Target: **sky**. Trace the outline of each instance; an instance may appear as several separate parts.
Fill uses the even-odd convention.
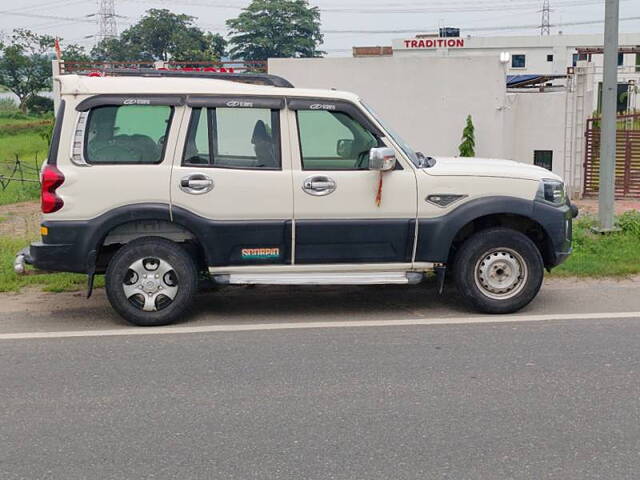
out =
[[[462,35],[483,36],[508,35],[538,35],[543,0],[399,0],[310,0],[311,5],[320,8],[324,44],[321,48],[331,56],[351,55],[351,46],[390,45],[393,38],[411,38],[414,33],[434,32],[441,26],[460,27]],[[14,28],[28,28],[38,33],[58,36],[71,43],[77,43],[90,48],[95,42],[96,25],[95,14],[98,2],[93,0],[0,0],[0,32],[7,34]],[[226,34],[225,19],[236,17],[250,0],[115,0],[118,30],[122,31],[135,22],[150,8],[166,8],[176,13],[183,13],[197,17],[196,23],[204,30]],[[603,23],[592,23],[604,19],[604,0],[550,0],[552,34],[602,33]],[[620,0],[620,32],[640,32],[640,0]]]

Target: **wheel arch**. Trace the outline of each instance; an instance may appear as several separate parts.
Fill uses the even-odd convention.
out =
[[[196,222],[189,222],[187,217],[183,216],[178,219],[172,217],[169,205],[163,204],[136,204],[117,208],[87,222],[88,229],[84,239],[84,249],[87,253],[87,271],[103,272],[110,259],[120,247],[135,239],[145,237],[153,237],[164,238],[179,243],[183,243],[189,247],[193,254],[197,255],[198,265],[206,264],[206,253],[201,239],[203,234],[197,230]]]
[[[469,238],[477,232],[497,227],[509,228],[524,234],[536,245],[543,259],[545,266],[551,265],[553,258],[552,244],[549,235],[541,224],[530,217],[518,214],[506,213],[496,213],[475,218],[460,228],[452,240],[449,249],[447,263],[452,264],[456,253],[461,245]]]
[[[455,256],[456,251],[465,240],[475,233],[485,229],[497,227],[511,228],[528,236],[538,248],[547,267],[553,263],[553,246],[549,233],[542,223],[536,220],[534,201],[508,196],[493,196],[473,200],[440,217],[419,220],[419,240],[416,252],[416,260],[450,264]]]

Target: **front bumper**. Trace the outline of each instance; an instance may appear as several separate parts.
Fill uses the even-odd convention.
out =
[[[534,218],[538,220],[544,228],[548,236],[549,241],[546,247],[545,266],[548,269],[554,268],[564,262],[571,254],[573,250],[572,245],[572,221],[578,214],[578,208],[574,205],[568,202],[566,205],[559,207],[540,202],[534,202]]]

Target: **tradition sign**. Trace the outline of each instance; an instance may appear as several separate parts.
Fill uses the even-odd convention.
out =
[[[444,48],[463,48],[465,44],[464,38],[454,37],[456,38],[443,38],[440,37],[436,38],[418,38],[401,40],[400,42],[401,48],[408,49],[421,49]]]

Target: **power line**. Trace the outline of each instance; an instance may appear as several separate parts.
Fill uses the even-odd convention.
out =
[[[417,32],[428,30],[423,27],[416,27],[418,28],[406,29],[382,30],[323,30],[323,33],[336,34],[338,33],[343,34],[413,34]],[[473,32],[486,31],[513,30],[520,30],[539,29],[540,25],[530,25],[502,26],[487,27],[461,28],[461,30]],[[567,22],[549,25],[555,27],[603,24],[604,20],[600,19],[598,20]],[[620,21],[629,21],[640,20],[640,16],[628,17],[620,18]]]
[[[0,11],[0,14],[15,16],[20,16],[30,18],[39,18],[51,20],[61,20],[63,21],[72,20],[80,22],[94,23],[94,20],[85,17],[85,18],[80,17],[78,18],[67,17],[47,15],[43,14],[27,13],[21,13],[9,11],[3,10],[5,11]]]
[[[460,13],[467,12],[472,13],[511,10],[520,10],[524,8],[539,8],[539,0],[527,0],[497,1],[485,6],[476,1],[465,0],[460,1],[455,1],[431,3],[427,6],[414,3],[388,4],[384,7],[359,6],[347,7],[338,6],[334,7],[319,7],[320,11],[326,13],[384,14],[446,13]],[[215,3],[196,0],[124,0],[129,2],[153,4],[165,4],[212,8],[241,10],[246,6],[228,3]],[[555,3],[557,8],[578,7],[603,4],[603,0],[559,0]],[[620,0],[624,2],[632,0]]]

